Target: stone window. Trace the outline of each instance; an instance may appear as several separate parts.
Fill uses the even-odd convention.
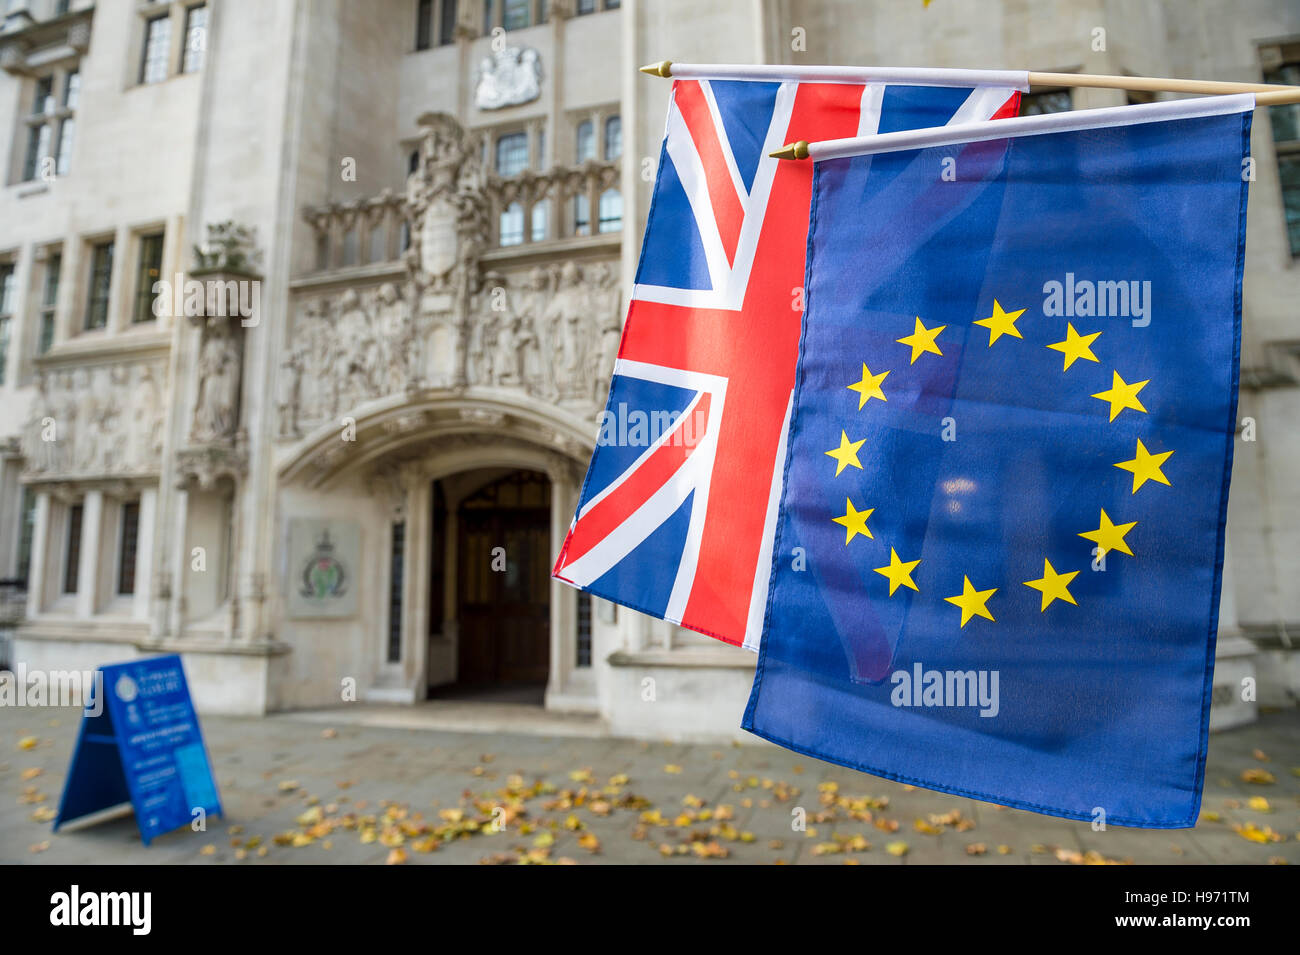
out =
[[[522,244],[524,240],[524,212],[522,204],[517,201],[509,204],[500,214],[499,245],[504,247]]]
[[[136,51],[140,62],[136,81],[143,85],[164,82],[173,76],[200,72],[205,64],[208,39],[209,8],[207,3],[181,0],[155,0],[145,4],[136,4],[140,20]]]
[[[52,346],[55,334],[57,301],[62,269],[62,254],[58,251],[49,251],[45,264],[40,303],[38,335],[36,353],[43,356]]]
[[[599,214],[598,232],[603,234],[620,231],[622,227],[622,203],[621,194],[618,189],[611,188],[600,194],[598,210]]]
[[[7,381],[6,370],[12,321],[12,312],[14,305],[14,265],[10,263],[0,263],[0,386]]]
[[[186,9],[185,18],[185,43],[181,66],[181,73],[192,73],[201,70],[205,56],[208,13],[206,5],[200,4]]]
[[[590,120],[583,120],[577,126],[575,136],[575,156],[576,162],[581,163],[595,158],[594,123]]]
[[[56,71],[34,80],[31,108],[24,121],[26,128],[26,142],[21,173],[22,181],[51,178],[55,175],[64,175],[69,171],[75,132],[75,114],[79,92],[79,73],[75,69],[67,71]]]
[[[434,45],[448,45],[454,42],[457,19],[457,0],[418,0],[416,15],[416,51],[429,49]]]
[[[137,270],[132,318],[132,323],[140,323],[154,320],[153,303],[154,298],[153,287],[161,276],[164,234],[159,232],[139,236]]]
[[[25,582],[29,579],[32,547],[35,526],[36,496],[29,487],[23,487],[20,511],[20,523],[16,569],[16,577]]]
[[[502,28],[507,31],[521,29],[547,22],[548,12],[548,4],[546,0],[483,0],[483,32],[488,35],[496,28]]]
[[[591,235],[591,220],[590,199],[586,193],[578,193],[573,198],[574,220],[574,235],[582,236]]]
[[[94,244],[91,249],[87,302],[84,326],[86,330],[102,329],[106,327],[109,307],[114,247],[114,242],[110,240]]]
[[[592,607],[590,593],[580,592],[577,595],[577,618],[575,656],[575,667],[591,667],[591,655]]]
[[[77,594],[84,509],[83,503],[76,503],[69,508],[66,544],[64,555],[63,594]]]
[[[521,131],[500,136],[496,142],[496,173],[503,177],[513,176],[525,170],[529,164],[528,134]]]
[[[151,84],[164,81],[168,77],[171,35],[171,20],[167,14],[148,19],[145,23],[145,28],[139,80],[140,84]]]
[[[544,199],[535,203],[531,211],[531,242],[543,242],[547,236],[550,203],[550,199]]]
[[[117,594],[122,597],[135,594],[140,510],[140,500],[124,501],[121,507],[121,520],[118,555]]]
[[[533,0],[503,0],[503,26],[507,31],[525,28],[531,25],[531,7]]]
[[[622,153],[622,142],[621,119],[620,115],[613,115],[606,118],[604,124],[604,159],[609,160],[618,159]]]
[[[401,639],[403,608],[404,558],[406,531],[405,521],[393,522],[391,529],[388,630],[387,651],[386,658],[388,663],[399,663],[401,659]]]
[[[1300,256],[1300,103],[1268,106],[1269,117],[1278,167],[1286,229],[1292,257]],[[1264,73],[1264,82],[1300,86],[1300,41],[1280,47],[1273,47],[1261,51],[1268,66]]]

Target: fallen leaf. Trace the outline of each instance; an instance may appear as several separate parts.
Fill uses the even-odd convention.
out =
[[[386,865],[394,865],[405,864],[408,860],[408,856],[405,850],[401,848],[392,848],[389,853],[386,860]]]
[[[28,736],[20,739],[17,744],[19,749],[26,751],[34,749],[38,743],[37,737],[32,736]]]
[[[1242,771],[1241,779],[1246,782],[1257,784],[1272,784],[1276,782],[1275,777],[1266,770],[1255,768]]]
[[[909,851],[909,845],[904,841],[895,841],[886,845],[886,851],[891,855],[898,857],[905,856]]]

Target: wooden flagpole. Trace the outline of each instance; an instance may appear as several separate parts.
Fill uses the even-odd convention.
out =
[[[1169,78],[1042,72],[1028,71],[1027,75],[1030,86],[1099,88],[1157,92],[1208,94],[1255,93],[1257,106],[1300,103],[1300,87],[1270,84],[1193,80]],[[665,78],[673,77],[672,62],[666,60],[641,67],[641,72]],[[790,72],[797,72],[799,67],[792,67]]]

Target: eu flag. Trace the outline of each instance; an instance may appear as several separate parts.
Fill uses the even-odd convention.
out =
[[[1202,789],[1236,403],[1251,97],[1235,97],[1010,120],[928,138],[926,148],[877,148],[816,163],[807,258],[805,319],[765,627],[744,728],[791,749],[906,783],[1064,817],[1162,829],[1195,825]]]

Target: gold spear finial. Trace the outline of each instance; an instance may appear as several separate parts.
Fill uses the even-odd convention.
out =
[[[800,140],[793,143],[788,144],[780,149],[769,154],[772,158],[785,159],[801,160],[809,158],[809,145],[807,141]]]
[[[666,60],[656,63],[647,65],[640,67],[640,71],[647,74],[667,78],[671,78],[671,61]]]

